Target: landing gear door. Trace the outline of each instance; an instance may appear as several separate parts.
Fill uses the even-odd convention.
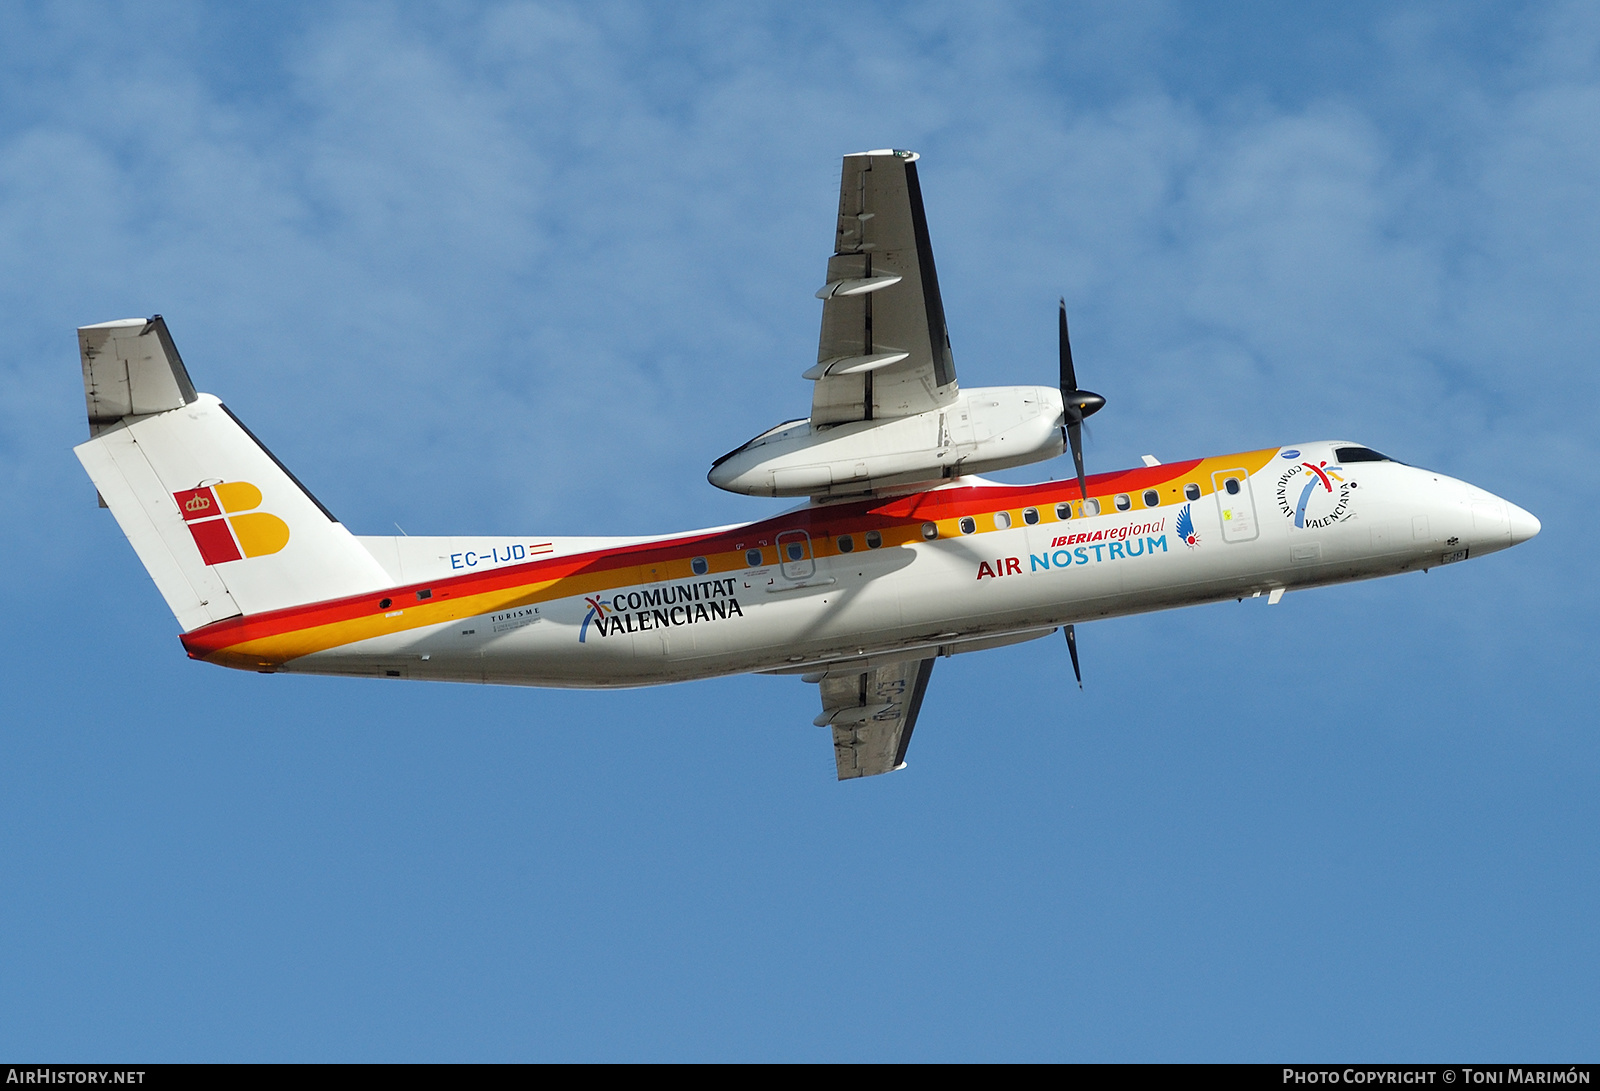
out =
[[[781,576],[792,582],[803,582],[811,579],[816,571],[811,541],[807,532],[803,530],[789,530],[779,534],[776,539]]]
[[[1241,467],[1213,472],[1212,477],[1213,490],[1218,503],[1223,541],[1228,542],[1244,542],[1257,539],[1259,532],[1249,474]]]

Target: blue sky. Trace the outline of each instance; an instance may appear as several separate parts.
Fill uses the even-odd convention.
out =
[[[1600,1038],[1600,811],[1593,555],[1600,316],[1600,15],[1589,5],[699,5],[463,3],[347,5],[21,4],[0,15],[0,480],[9,499],[0,552],[14,588],[0,662],[0,1054],[45,1059],[1595,1059]],[[163,312],[200,388],[219,394],[357,533],[644,533],[755,518],[776,509],[705,484],[711,458],[806,406],[841,153],[884,145],[917,149],[958,370],[967,385],[1053,381],[1055,297],[1070,304],[1081,379],[1110,398],[1087,452],[1094,469],[1340,435],[1474,482],[1535,512],[1545,531],[1519,549],[1430,574],[1083,626],[1084,693],[1058,640],[940,661],[905,773],[839,786],[811,688],[793,679],[742,678],[617,694],[249,676],[186,662],[171,618],[69,452],[85,433],[74,326]]]

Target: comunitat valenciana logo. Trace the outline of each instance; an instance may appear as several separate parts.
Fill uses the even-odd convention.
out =
[[[262,503],[262,492],[249,482],[223,482],[174,493],[174,498],[206,566],[277,553],[284,548],[290,537],[290,529],[282,519],[270,513],[255,511]]]
[[[1320,460],[1315,463],[1303,461],[1283,472],[1276,481],[1276,500],[1281,513],[1291,518],[1295,527],[1305,529],[1319,529],[1343,520],[1350,515],[1353,483],[1345,479],[1342,473],[1343,467]],[[1299,451],[1285,451],[1282,456],[1287,458],[1299,455]]]

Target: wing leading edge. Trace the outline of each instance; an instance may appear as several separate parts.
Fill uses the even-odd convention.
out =
[[[848,155],[843,160],[835,254],[828,261],[827,282],[817,294],[824,301],[818,361],[804,376],[816,381],[811,419],[813,426],[908,416],[948,405],[956,399],[958,388],[913,152],[885,150]]]
[[[823,710],[814,722],[832,729],[839,780],[883,774],[902,766],[934,664],[933,658],[888,664],[874,669],[822,678],[819,684]]]

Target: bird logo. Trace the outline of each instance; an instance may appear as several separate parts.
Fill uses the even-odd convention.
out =
[[[1191,549],[1199,543],[1200,539],[1194,527],[1191,515],[1191,505],[1185,504],[1179,512],[1176,521],[1176,530],[1184,544]]]

